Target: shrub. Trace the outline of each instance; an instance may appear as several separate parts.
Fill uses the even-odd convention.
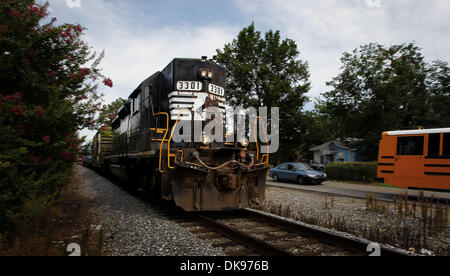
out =
[[[354,163],[332,163],[327,166],[326,171],[327,175],[330,180],[356,181],[371,182],[376,181],[377,175],[377,162],[356,162]]]
[[[106,79],[97,68],[103,55],[98,56],[80,39],[84,30],[81,26],[69,24],[56,25],[56,18],[48,19],[48,3],[40,4],[33,0],[0,1],[0,162],[0,233],[11,232],[16,227],[26,224],[44,213],[46,209],[58,196],[66,174],[71,168],[76,155],[80,141],[77,137],[76,132],[86,127],[92,127],[92,119],[101,105],[101,98],[97,91],[96,80]],[[108,78],[104,85],[112,86],[112,82]]]

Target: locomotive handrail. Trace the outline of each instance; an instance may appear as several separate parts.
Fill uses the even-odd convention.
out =
[[[191,112],[193,111],[188,109],[185,109],[181,110],[173,127],[172,126],[171,134],[168,141],[168,150],[167,148],[168,156],[168,167],[169,169],[173,169],[176,167],[172,167],[170,163],[170,157],[175,157],[176,159],[176,154],[171,154],[170,151],[170,144],[172,140],[173,134],[180,119],[183,114],[183,112]],[[191,120],[193,119],[192,117]]]
[[[217,167],[211,167],[207,165],[200,159],[199,155],[196,155],[196,159],[199,161],[202,166],[207,168],[208,169],[213,170],[217,170],[222,168],[226,166],[231,163],[235,163],[244,168],[249,169],[254,165],[254,161],[253,157],[252,160],[250,164],[248,166],[238,161],[234,160],[232,160],[228,161]],[[198,166],[198,164],[187,162],[185,164]]]
[[[164,112],[160,112],[160,113],[155,114],[155,116],[165,115],[167,120],[167,127],[163,138],[161,144],[160,148],[159,161],[159,172],[161,173],[165,173],[165,171],[163,171],[161,167],[162,163],[162,150],[164,142],[168,133],[169,127],[169,114]]]
[[[184,160],[184,150],[177,150],[177,154],[179,152],[181,152],[181,157],[180,160],[182,164]]]

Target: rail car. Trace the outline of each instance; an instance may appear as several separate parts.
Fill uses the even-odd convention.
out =
[[[211,138],[203,134],[196,139],[194,131],[191,135],[191,142],[175,142],[172,136],[181,119],[186,120],[186,115],[193,115],[188,118],[193,129],[195,124],[207,125],[208,120],[193,113],[200,108],[214,107],[223,115],[225,111],[225,68],[210,59],[181,59],[177,58],[161,71],[157,72],[145,80],[132,92],[127,101],[121,108],[112,124],[112,151],[104,159],[105,170],[135,186],[143,188],[158,194],[164,199],[174,201],[176,205],[187,211],[211,211],[232,210],[257,206],[264,201],[266,180],[269,161],[269,154],[260,154],[261,143],[250,143],[247,138],[237,142],[237,131],[227,132],[225,136],[234,135],[234,142],[213,142]],[[226,119],[222,116],[222,122],[225,126]]]
[[[378,178],[382,181],[387,184],[404,188],[430,190],[441,190],[450,191],[450,128],[443,128],[441,129],[425,129],[401,131],[396,131],[384,132],[380,143],[378,163]]]
[[[106,157],[111,155],[113,151],[112,130],[110,126],[105,126],[96,133],[93,139],[92,144],[92,166],[97,169],[105,169],[105,163]]]

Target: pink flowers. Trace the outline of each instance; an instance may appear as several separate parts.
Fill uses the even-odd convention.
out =
[[[8,31],[8,26],[0,26],[0,34],[4,32]]]
[[[32,14],[33,14],[40,11],[40,9],[36,6],[32,5],[28,5],[29,12]]]
[[[38,112],[39,116],[43,116],[44,114],[43,110],[41,106],[36,106],[37,114]]]
[[[89,98],[85,95],[83,96],[82,97],[83,100],[85,100]]]
[[[23,17],[21,12],[16,10],[12,10],[10,13],[11,16],[21,20],[22,18]]]
[[[75,75],[77,74],[71,73],[70,73],[68,77],[70,78],[68,79],[71,79],[77,76]]]
[[[60,32],[60,34],[63,38],[67,38],[66,41],[66,42],[73,41],[74,39],[74,35],[72,34],[72,30],[70,27],[68,28],[64,31]]]
[[[52,71],[49,73],[49,77],[50,76],[54,78],[56,78],[56,74],[58,74],[54,71]]]
[[[20,99],[22,95],[21,94],[20,92],[17,92],[13,95],[8,95],[3,98],[3,99],[5,102],[9,102],[11,100],[15,100]]]
[[[103,82],[106,86],[113,87],[113,83],[111,79],[109,78],[105,79]]]
[[[83,68],[79,70],[79,71],[82,76],[88,75],[90,73],[90,69],[88,68]]]
[[[29,155],[29,156],[34,162],[36,164],[40,163],[40,158],[32,155]]]
[[[69,152],[64,151],[60,153],[62,154],[61,155],[63,159],[67,161],[71,161],[72,159],[72,154]]]
[[[41,139],[47,144],[51,143],[50,142],[50,136],[46,136]]]
[[[44,8],[41,8],[39,11],[39,17],[41,17],[41,18],[45,16],[46,14],[46,12]]]
[[[77,33],[81,33],[83,31],[83,27],[82,29],[81,25],[78,24],[78,25],[72,27],[74,31],[79,32]]]
[[[70,143],[70,148],[74,150],[77,150],[79,148],[79,144],[73,143],[71,145]]]
[[[24,111],[22,107],[20,105],[16,105],[18,106],[11,108],[11,110],[14,114],[18,116],[22,116],[24,115]]]

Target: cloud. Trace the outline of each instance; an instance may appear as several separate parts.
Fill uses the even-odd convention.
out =
[[[120,96],[125,98],[145,79],[157,71],[163,69],[174,57],[186,57],[193,58],[205,55],[212,56],[217,48],[222,48],[224,44],[232,40],[238,30],[228,27],[211,25],[204,26],[171,25],[163,26],[154,23],[159,19],[145,16],[146,12],[126,1],[110,1],[98,0],[82,1],[81,8],[69,8],[65,5],[65,1],[57,0],[51,0],[51,4],[54,12],[66,19],[80,23],[88,29],[84,38],[94,49],[100,51],[104,48],[106,56],[101,64],[104,74],[113,79],[116,88],[112,90],[106,88],[102,89],[106,94],[106,101],[110,102]],[[138,17],[144,19],[139,21]]]
[[[302,59],[309,62],[311,74],[312,88],[309,96],[313,98],[330,89],[324,84],[339,73],[341,53],[351,51],[360,45],[372,42],[388,45],[416,41],[417,45],[422,48],[427,61],[438,59],[448,61],[450,56],[448,51],[450,27],[448,21],[450,14],[450,1],[446,0],[303,0],[260,0],[202,1],[189,2],[166,0],[165,2],[102,0],[81,0],[81,8],[69,8],[64,0],[50,0],[52,11],[51,16],[57,16],[61,22],[78,23],[88,28],[85,38],[89,44],[98,50],[105,49],[106,56],[101,65],[104,69],[104,74],[112,78],[115,84],[113,89],[101,86],[100,90],[106,94],[105,101],[110,102],[119,97],[126,98],[146,77],[163,68],[175,57],[197,57],[215,54],[215,49],[221,48],[235,37],[241,29],[254,21],[258,30],[265,31],[272,29],[281,31],[282,36],[293,39],[298,43]],[[368,2],[380,2],[381,7],[369,7]],[[313,109],[311,102],[306,108]]]
[[[423,48],[423,52],[428,61],[436,59],[449,60],[448,46],[450,42],[448,19],[450,15],[450,1],[444,0],[427,1],[421,0],[414,1],[400,0],[393,1],[381,0],[351,0],[341,1],[319,0],[274,0],[270,1],[252,0],[235,0],[236,5],[249,17],[254,19],[257,27],[262,26],[281,30],[283,35],[295,40],[301,49],[301,58],[309,62],[311,71],[312,88],[310,96],[315,97],[330,89],[324,84],[338,74],[341,65],[339,60],[343,52],[348,52],[361,45],[373,42],[388,45],[416,41],[417,45]],[[379,8],[367,4],[372,2],[381,3]]]
[[[100,65],[103,70],[103,74],[115,81],[112,89],[100,85],[99,92],[103,92],[105,101],[109,103],[120,97],[125,98],[145,79],[154,73],[163,69],[175,57],[199,58],[204,55],[211,56],[215,54],[215,50],[232,40],[238,30],[231,27],[213,25],[203,26],[169,25],[163,26],[153,23],[159,20],[145,15],[145,11],[137,9],[131,2],[125,1],[116,2],[99,0],[82,1],[80,8],[69,8],[63,0],[51,0],[52,16],[58,16],[58,22],[79,23],[88,28],[84,37],[85,41],[96,50],[100,51],[105,48],[105,57]],[[83,130],[82,135],[94,136],[92,132]]]

